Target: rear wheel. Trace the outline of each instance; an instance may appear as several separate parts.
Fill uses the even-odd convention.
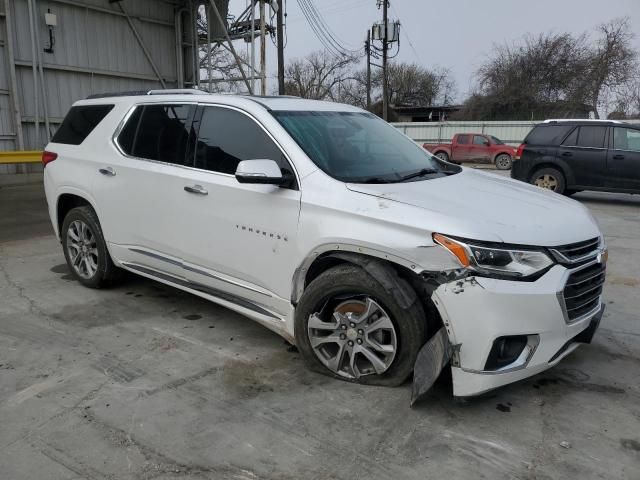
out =
[[[563,174],[559,170],[552,168],[543,168],[538,170],[531,176],[530,183],[542,188],[548,189],[560,194],[564,193],[565,189],[565,179]]]
[[[499,170],[507,170],[511,169],[512,165],[512,159],[510,155],[506,154],[501,154],[496,157],[495,162],[496,168]]]
[[[76,279],[84,285],[91,288],[101,288],[112,284],[120,278],[122,272],[114,264],[109,254],[96,213],[88,205],[71,209],[65,217],[61,231],[62,246],[67,263]]]
[[[449,161],[449,155],[445,152],[438,152],[435,156],[444,161]]]
[[[307,287],[296,309],[295,320],[296,344],[310,367],[320,372],[348,381],[365,384],[396,386],[402,384],[412,372],[416,357],[426,338],[426,321],[424,311],[416,296],[415,303],[407,308],[402,308],[392,294],[361,268],[350,264],[343,264],[330,269],[320,275]],[[412,289],[406,281],[396,276],[394,289]]]

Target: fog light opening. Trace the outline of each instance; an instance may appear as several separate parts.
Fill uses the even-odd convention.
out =
[[[528,361],[536,347],[538,343],[538,335],[513,335],[499,337],[495,339],[485,365],[484,371],[493,371],[508,370],[524,366]]]

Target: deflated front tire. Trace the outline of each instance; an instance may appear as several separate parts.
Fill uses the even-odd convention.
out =
[[[393,294],[394,289],[412,289],[410,285],[397,275],[393,278],[394,288],[387,289],[361,267],[350,264],[342,264],[325,271],[310,283],[304,292],[296,309],[295,320],[296,343],[307,364],[314,370],[343,380],[363,384],[393,386],[401,385],[411,374],[419,351],[426,338],[426,319],[424,310],[417,296],[411,305],[403,308]]]

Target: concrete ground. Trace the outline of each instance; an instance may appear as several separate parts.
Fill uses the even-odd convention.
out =
[[[135,276],[118,288],[101,291],[85,289],[72,279],[48,222],[41,185],[0,187],[0,478],[9,480],[58,479],[426,479],[546,479],[569,478],[640,479],[640,196],[582,193],[575,197],[590,208],[605,231],[611,251],[606,289],[607,313],[592,345],[582,346],[555,369],[461,405],[452,402],[450,380],[441,379],[427,399],[410,410],[410,385],[394,389],[346,384],[306,370],[297,354],[278,337],[244,317],[190,295]]]

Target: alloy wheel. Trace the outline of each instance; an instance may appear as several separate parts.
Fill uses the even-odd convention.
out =
[[[507,155],[501,155],[497,157],[496,161],[496,165],[498,169],[502,170],[506,170],[510,168],[511,168],[511,158]]]
[[[549,189],[554,191],[557,190],[558,185],[558,181],[553,175],[545,174],[538,177],[534,180],[534,184],[539,187]]]
[[[69,259],[72,267],[79,276],[86,279],[92,278],[98,270],[98,252],[96,238],[90,227],[81,220],[75,220],[69,226],[66,237],[66,244]]]
[[[396,331],[392,320],[383,308],[372,298],[365,296],[357,296],[340,302],[327,302],[320,312],[313,313],[308,319],[308,335],[311,346],[318,359],[331,371],[346,378],[356,379],[366,375],[380,375],[389,369],[396,355],[398,344]]]

